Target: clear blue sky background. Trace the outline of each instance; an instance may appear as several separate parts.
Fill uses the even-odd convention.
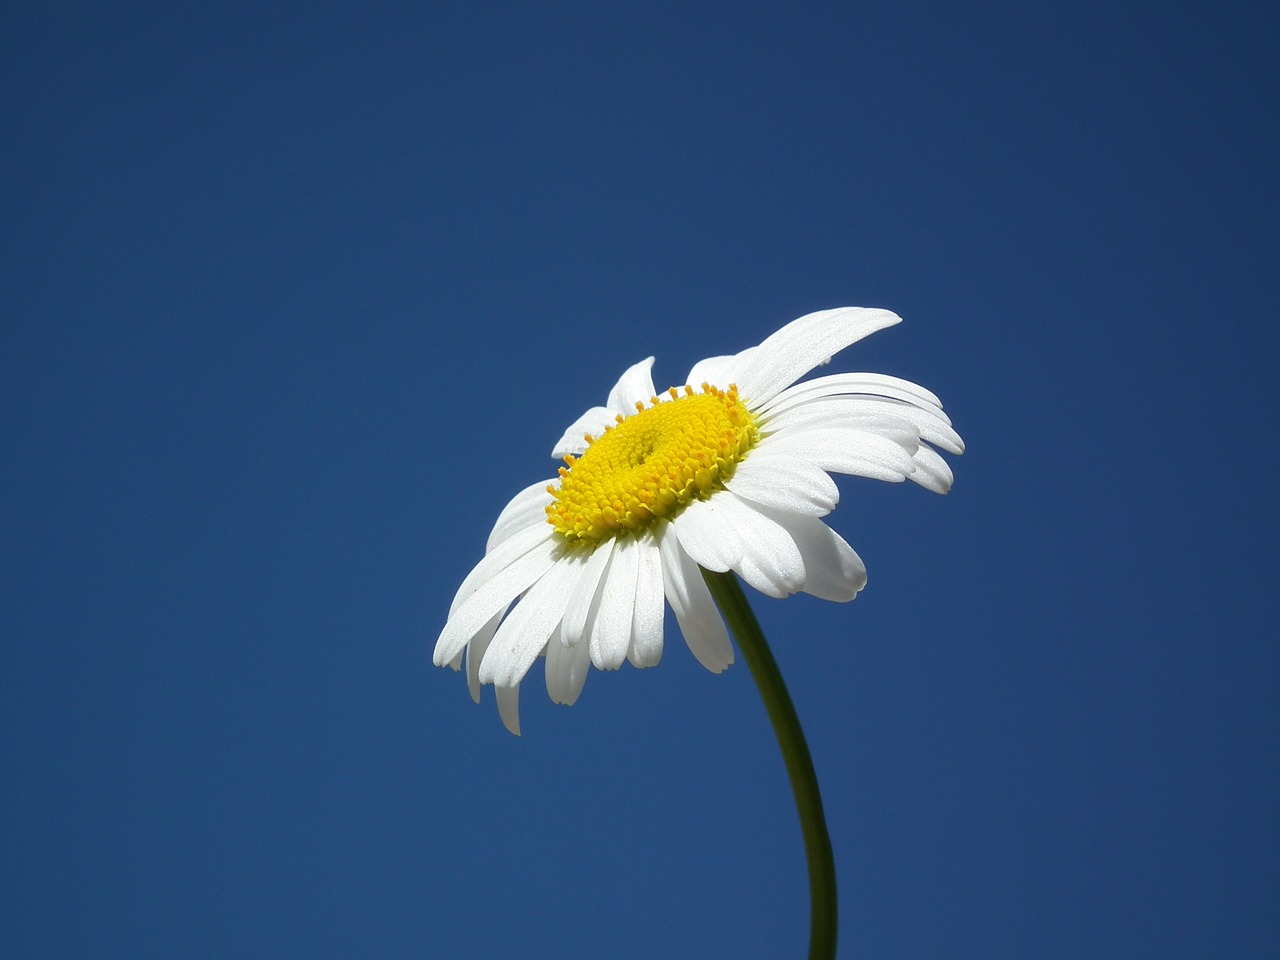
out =
[[[449,601],[508,496],[551,471],[550,445],[633,362],[654,353],[660,388],[704,356],[744,348],[802,312],[844,304],[887,306],[907,318],[837,361],[914,379],[939,392],[969,445],[952,495],[852,480],[832,521],[869,563],[870,588],[851,606],[800,598],[755,602],[805,722],[824,789],[841,882],[842,957],[1275,957],[1280,949],[1280,655],[1276,644],[1277,84],[1278,7],[1266,3],[380,4],[100,4],[11,2],[0,16],[0,430],[0,818],[0,954],[7,958],[802,957],[808,905],[799,832],[780,757],[745,666],[710,676],[673,635],[658,669],[592,675],[576,708],[551,706],[535,667],[517,739],[429,657]]]

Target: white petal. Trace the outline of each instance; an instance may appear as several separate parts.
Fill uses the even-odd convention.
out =
[[[552,633],[559,625],[575,581],[581,575],[583,564],[566,562],[562,557],[520,600],[499,627],[480,664],[479,677],[481,683],[493,683],[498,686],[511,686],[520,683],[538,656],[544,649]]]
[[[553,529],[548,523],[545,531],[531,526],[522,528],[505,538],[486,554],[466,576],[456,592],[449,611],[450,618],[474,592],[480,586],[523,555],[551,540]]]
[[[648,405],[656,393],[650,372],[655,358],[649,357],[627,369],[609,394],[607,406],[616,413],[621,413],[628,416],[635,413],[637,403]]]
[[[496,698],[501,719],[508,730],[515,735],[520,735],[520,729],[518,711],[519,685],[509,687],[501,686],[496,687]]]
[[[903,406],[901,416],[895,417],[886,409],[860,406],[854,397],[818,399],[760,418],[761,432],[767,435],[824,426],[838,427],[849,426],[881,433],[876,427],[882,426],[896,433],[905,433],[918,440],[919,432],[910,418],[909,407]]]
[[[804,585],[806,572],[804,562],[794,541],[786,530],[761,510],[755,509],[726,490],[716,496],[715,503],[740,532],[743,549],[742,560],[734,568],[750,586],[769,596],[782,598],[794,593]]]
[[[754,408],[765,403],[814,368],[829,361],[836,353],[873,332],[900,322],[901,318],[887,310],[851,307],[844,307],[809,314],[796,319],[765,339],[735,377],[740,393]]]
[[[954,453],[963,452],[963,442],[947,421],[936,411],[915,406],[905,402],[886,398],[845,396],[818,398],[760,417],[764,432],[778,432],[824,422],[830,425],[856,426],[882,433],[887,429],[901,430],[909,426],[918,438],[937,444]]]
[[[778,509],[816,516],[824,516],[834,508],[839,499],[839,488],[826,472],[804,460],[756,451],[741,463],[725,486],[739,497]]]
[[[806,410],[791,411],[778,420],[794,418],[790,424],[777,426],[778,421],[772,419],[764,420],[761,425],[763,438],[756,449],[766,448],[773,439],[786,437],[791,438],[812,431],[848,431],[855,443],[859,434],[870,435],[896,444],[909,454],[913,454],[919,443],[919,433],[915,426],[905,419],[883,416],[864,418],[826,413],[807,419],[803,418]]]
[[[552,569],[561,548],[557,542],[549,537],[538,542],[535,547],[519,557],[479,586],[451,613],[438,639],[433,658],[436,665],[446,664],[478,633],[491,618]]]
[[[732,568],[740,562],[743,548],[739,534],[716,507],[712,500],[692,502],[672,521],[683,549],[695,563],[715,572],[723,572]]]
[[[915,470],[913,456],[918,446],[914,444],[908,450],[902,443],[881,435],[853,429],[826,428],[778,434],[761,441],[757,450],[800,457],[824,470],[899,483]]]
[[[566,705],[574,704],[582,691],[590,665],[588,645],[582,643],[569,647],[553,639],[547,646],[545,672],[548,695],[553,702]]]
[[[594,602],[599,592],[600,581],[606,569],[616,541],[611,538],[590,551],[586,558],[584,568],[569,600],[561,627],[560,639],[563,645],[577,645],[587,633]]]
[[[946,494],[952,485],[954,477],[951,468],[939,454],[926,444],[921,444],[914,457],[916,469],[910,476],[911,480],[936,493]]]
[[[589,660],[593,642],[593,635],[599,627],[599,614],[603,597],[603,588],[604,582],[608,575],[608,570],[612,563],[612,552],[609,553],[609,563],[605,565],[597,590],[589,605],[586,620],[580,637],[574,646],[587,648]]]
[[[657,535],[661,554],[665,593],[687,645],[697,660],[710,671],[720,673],[734,662],[734,653],[727,629],[702,576],[701,570],[679,545],[678,537],[672,524],[664,523],[660,527]]]
[[[505,606],[489,621],[466,646],[466,657],[468,688],[474,702],[480,703],[481,684],[479,676],[479,667],[497,629],[510,606]]]
[[[592,662],[599,669],[617,669],[625,659],[630,644],[637,585],[639,554],[636,540],[624,538],[617,541],[602,583],[598,605],[590,631],[589,644]]]
[[[539,523],[545,523],[547,519],[545,508],[553,499],[546,489],[553,481],[548,479],[532,484],[513,497],[500,514],[491,531],[486,547],[486,551],[491,551],[504,540],[512,536],[521,530]]]
[[[631,643],[626,657],[635,667],[652,667],[660,662],[663,650],[664,593],[661,558],[658,544],[650,535],[639,537],[637,544],[638,565],[635,601],[631,631]]]
[[[569,426],[553,448],[552,458],[560,459],[569,454],[580,455],[589,447],[585,438],[588,433],[594,438],[601,436],[607,426],[615,422],[618,411],[603,407],[592,407]]]
[[[909,381],[881,374],[861,372],[833,374],[808,380],[795,384],[760,406],[759,412],[769,412],[783,409],[790,405],[820,397],[840,395],[862,395],[877,396],[901,400],[916,406],[934,407],[941,414],[942,404],[938,397],[924,387]]]
[[[803,556],[806,570],[805,592],[822,599],[840,602],[851,601],[866,584],[866,569],[860,558],[850,545],[820,520],[810,517],[777,515],[775,519],[788,529]]]
[[[747,361],[759,348],[754,346],[736,354],[707,358],[696,363],[689,373],[685,383],[697,389],[706,383],[725,389],[737,382],[738,375],[744,368]]]

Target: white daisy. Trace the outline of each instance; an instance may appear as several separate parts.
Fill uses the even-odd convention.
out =
[[[652,356],[625,371],[604,405],[587,410],[565,433],[551,454],[565,459],[558,477],[533,484],[515,496],[501,513],[488,539],[486,554],[459,587],[434,651],[434,663],[460,668],[465,654],[469,688],[478,703],[481,684],[494,684],[502,721],[518,734],[518,687],[537,658],[545,655],[546,686],[553,702],[574,704],[590,668],[651,667],[662,657],[665,598],[693,655],[709,670],[720,673],[735,659],[728,633],[699,570],[733,571],[761,593],[780,598],[800,590],[828,600],[850,601],[866,583],[865,565],[851,547],[821,520],[840,497],[831,472],[915,483],[942,494],[949,490],[953,474],[934,447],[959,455],[964,446],[934,394],[914,383],[875,373],[844,373],[796,382],[852,343],[901,319],[887,310],[846,307],[808,314],[783,327],[754,348],[697,362],[682,386],[657,396],[651,377]]]

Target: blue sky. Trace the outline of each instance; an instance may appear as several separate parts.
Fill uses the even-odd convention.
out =
[[[968,444],[953,493],[843,479],[833,524],[868,562],[870,586],[852,605],[754,598],[811,740],[837,855],[843,957],[1274,957],[1280,854],[1274,369],[1277,357],[1276,9],[1262,4],[664,4],[99,5],[65,2],[10,4],[1,16],[0,319],[0,564],[0,953],[7,957],[802,956],[808,918],[802,846],[784,770],[746,668],[706,674],[670,629],[660,667],[592,675],[572,710],[547,703],[537,669],[524,691],[520,739],[429,657],[451,598],[508,496],[553,470],[550,445],[631,363],[653,354],[660,389],[702,357],[748,347],[794,316],[843,303],[890,307],[906,322],[853,347],[837,364],[915,379],[939,393]]]

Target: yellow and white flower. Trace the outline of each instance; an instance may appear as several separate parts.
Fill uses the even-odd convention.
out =
[[[913,383],[880,374],[847,372],[796,382],[852,343],[901,319],[887,310],[847,307],[807,314],[742,353],[699,361],[681,386],[657,395],[651,377],[652,357],[626,370],[603,406],[590,409],[568,428],[551,455],[565,460],[557,478],[536,483],[517,494],[501,513],[488,539],[486,554],[460,586],[435,648],[434,663],[460,668],[465,656],[469,688],[478,703],[481,684],[494,684],[501,716],[508,729],[518,734],[518,687],[537,658],[545,655],[546,686],[553,702],[574,704],[590,668],[651,667],[662,658],[665,598],[693,655],[711,671],[720,673],[735,659],[728,633],[699,570],[733,571],[759,591],[775,598],[801,591],[829,600],[850,601],[866,583],[865,565],[851,547],[821,520],[840,497],[831,472],[897,482],[908,479],[943,494],[952,484],[952,472],[934,447],[959,455],[964,446],[934,394]]]

